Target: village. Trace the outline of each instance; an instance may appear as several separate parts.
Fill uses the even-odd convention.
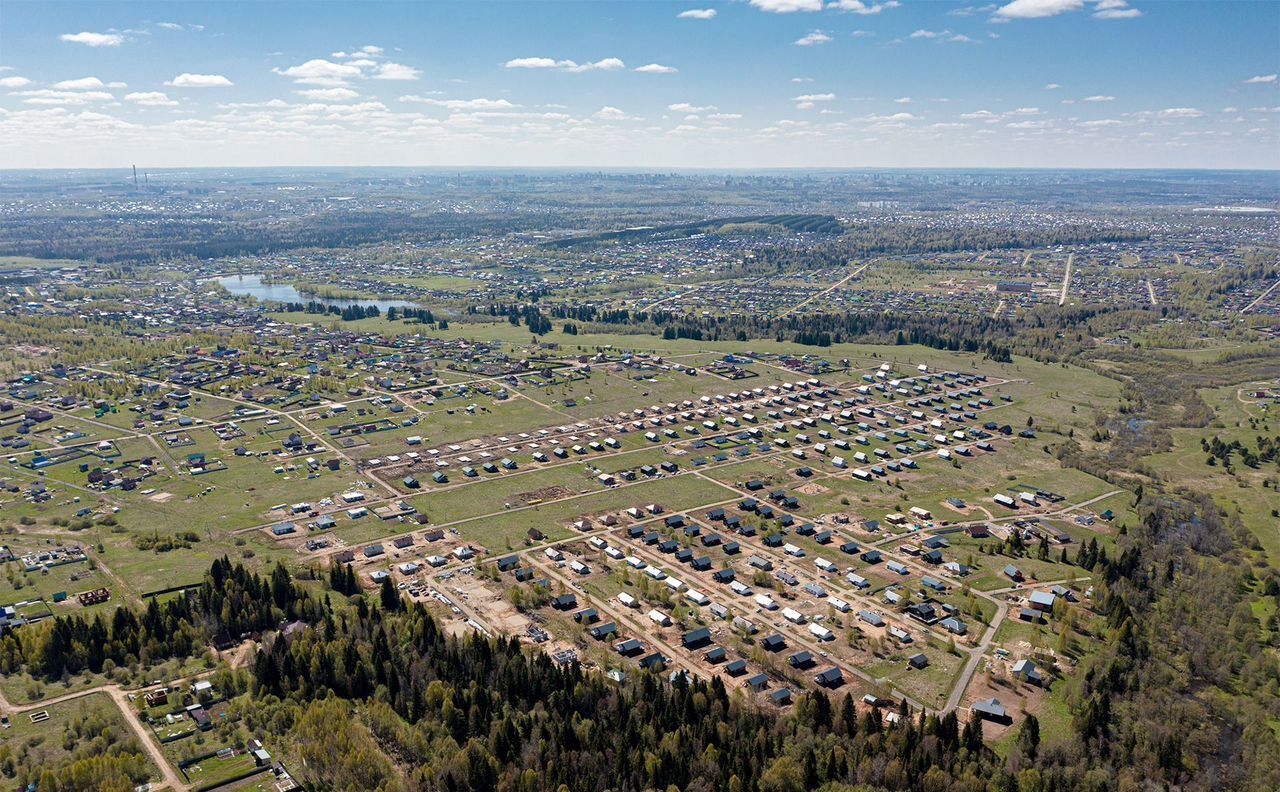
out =
[[[1069,676],[1095,616],[1089,565],[1109,544],[1130,502],[1106,483],[1040,461],[1041,432],[1055,434],[1088,397],[1067,409],[1026,371],[926,350],[883,362],[742,351],[727,355],[522,349],[517,357],[497,347],[387,344],[387,354],[358,357],[331,342],[317,358],[304,347],[275,353],[290,370],[231,347],[192,349],[134,370],[87,364],[15,378],[6,388],[9,427],[5,507],[31,519],[7,539],[5,628],[18,629],[69,608],[93,609],[180,595],[204,554],[217,548],[324,570],[347,565],[371,593],[386,585],[432,611],[454,631],[518,636],[529,648],[624,679],[636,673],[712,678],[767,707],[785,708],[807,688],[855,692],[860,706],[894,720],[903,701],[918,711],[978,713],[996,741],[1030,712],[1045,713],[1056,685]],[[155,698],[141,713],[166,751],[220,716],[206,701]],[[261,757],[241,733],[207,759],[185,751],[168,756],[190,784],[205,765],[228,775],[288,772]],[[80,545],[38,527],[65,521]],[[156,519],[181,530],[147,536]]]

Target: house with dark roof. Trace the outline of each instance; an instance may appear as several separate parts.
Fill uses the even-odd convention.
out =
[[[786,647],[786,640],[780,635],[775,633],[765,637],[761,642],[762,647],[767,651],[772,652],[780,651]]]
[[[630,638],[620,642],[614,646],[614,650],[619,654],[623,656],[632,656],[643,651],[644,646],[640,641],[634,638]]]
[[[682,637],[682,643],[685,648],[694,649],[703,646],[710,642],[711,634],[709,628],[704,627],[700,627],[685,633]]]
[[[794,653],[788,657],[788,662],[791,667],[802,670],[811,667],[817,663],[809,651],[805,650]]]
[[[1012,722],[1005,708],[995,697],[988,699],[983,699],[975,702],[971,707],[971,712],[977,714],[982,719],[1004,724]]]
[[[617,633],[617,628],[615,623],[611,621],[595,626],[589,629],[589,633],[595,640],[603,640]]]
[[[1012,674],[1015,678],[1033,685],[1039,685],[1043,682],[1043,677],[1033,661],[1024,658],[1016,662],[1012,668]]]
[[[553,598],[550,602],[551,606],[558,610],[569,610],[577,606],[576,596],[572,593],[566,593]]]

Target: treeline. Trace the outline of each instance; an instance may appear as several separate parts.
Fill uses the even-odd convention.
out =
[[[355,321],[367,318],[378,318],[381,314],[380,309],[375,305],[362,306],[353,304],[344,306],[332,305],[315,300],[304,303],[296,302],[287,302],[282,305],[284,312],[304,312],[310,314],[332,315],[339,318],[343,321]]]
[[[298,731],[290,731],[304,761],[293,767],[304,781],[328,789],[530,790],[615,790],[678,789],[684,792],[890,789],[985,790],[994,782],[1013,788],[1000,762],[982,743],[980,728],[958,722],[956,715],[915,717],[903,706],[899,726],[883,727],[879,713],[860,715],[850,694],[833,700],[821,691],[803,694],[787,715],[777,716],[730,695],[719,679],[665,682],[661,676],[635,672],[635,680],[621,686],[572,664],[559,667],[545,653],[524,651],[515,638],[449,637],[418,602],[389,612],[360,598],[353,613],[327,614],[314,629],[272,639],[257,655],[252,666],[253,691],[260,701],[293,701]]]
[[[336,248],[407,241],[424,242],[478,235],[502,235],[516,228],[540,228],[548,222],[538,215],[429,213],[373,209],[321,211],[278,223],[264,221],[257,213],[215,210],[195,216],[175,216],[171,214],[121,213],[84,214],[71,217],[61,213],[29,214],[0,225],[0,255],[25,255],[37,258],[91,260],[101,262],[167,262],[182,258],[203,259],[278,252],[301,248]]]
[[[861,225],[853,227],[837,239],[815,249],[812,255],[829,260],[827,266],[844,264],[849,257],[864,257],[880,255],[932,254],[949,252],[1052,247],[1141,240],[1147,238],[1147,234],[1125,229],[1076,224],[1042,228],[1024,228],[1005,226],[942,228],[904,223],[881,222],[874,225]],[[788,255],[793,251],[779,250],[776,255]]]
[[[948,315],[931,316],[883,313],[830,313],[794,314],[784,317],[752,315],[706,316],[659,311],[598,310],[591,306],[555,306],[549,309],[552,317],[597,324],[597,330],[616,333],[616,324],[642,329],[666,339],[683,339],[745,342],[759,337],[820,347],[852,341],[895,344],[918,344],[951,351],[977,352],[1000,362],[1008,362],[1017,339],[1015,326],[1009,320]],[[584,330],[575,325],[573,335]]]
[[[1208,453],[1207,464],[1214,465],[1219,459],[1224,466],[1230,466],[1232,455],[1239,455],[1241,462],[1251,468],[1258,468],[1260,464],[1275,461],[1280,455],[1280,436],[1271,437],[1257,436],[1256,441],[1258,448],[1255,452],[1236,438],[1226,443],[1216,435],[1210,441],[1201,439],[1202,450]]]
[[[817,214],[785,214],[781,215],[762,215],[716,218],[685,223],[659,225],[655,226],[639,225],[628,228],[558,239],[542,243],[547,248],[562,249],[598,245],[602,243],[653,241],[678,238],[701,233],[712,233],[725,226],[771,226],[800,233],[840,234],[845,228],[833,215]]]
[[[302,589],[294,585],[286,568],[276,565],[267,579],[223,558],[214,562],[202,585],[162,603],[153,597],[141,614],[127,607],[118,608],[108,616],[99,613],[90,618],[81,615],[61,616],[5,633],[0,639],[0,674],[25,672],[38,679],[53,680],[85,672],[101,673],[109,660],[114,666],[159,662],[169,658],[199,656],[214,640],[227,639],[276,627],[283,620],[316,619],[320,608]]]

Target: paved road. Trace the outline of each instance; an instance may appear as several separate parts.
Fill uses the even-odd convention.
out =
[[[1065,269],[1064,277],[1061,289],[1061,292],[1058,304],[1060,306],[1064,305],[1067,299],[1073,267],[1074,253],[1070,253],[1068,258]]]
[[[779,317],[784,317],[799,310],[803,306],[822,297],[862,274],[875,260],[873,259],[860,266],[847,276],[843,278],[829,287],[795,305],[789,309],[779,314]]]
[[[1247,313],[1274,291],[1280,286],[1280,278],[1275,283],[1247,305],[1241,309],[1240,313],[1243,314]]]

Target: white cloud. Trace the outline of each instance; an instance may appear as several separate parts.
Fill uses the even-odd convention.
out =
[[[1243,81],[1246,84],[1267,84],[1277,82],[1278,75],[1274,73],[1266,75],[1260,75],[1254,76]]]
[[[820,30],[815,30],[795,41],[794,44],[798,46],[812,46],[824,44],[831,41],[832,37],[826,33]]]
[[[1249,109],[1253,112],[1268,113],[1280,113],[1280,106],[1264,107],[1266,106],[1250,107]]]
[[[53,105],[82,105],[90,103],[114,100],[114,95],[105,91],[60,91],[48,89],[38,89],[16,92],[11,95],[22,97],[23,103],[30,104]]]
[[[1115,19],[1128,19],[1142,16],[1142,12],[1137,9],[1129,7],[1126,0],[1100,0],[1094,7],[1095,11],[1093,17],[1106,20]]]
[[[651,63],[635,68],[634,71],[641,73],[664,74],[669,74],[678,72],[677,68],[655,63]]]
[[[295,92],[306,98],[319,101],[343,101],[353,99],[358,97],[359,93],[352,89],[344,87],[332,87],[328,88],[319,88],[300,90]]]
[[[123,98],[126,102],[130,102],[142,106],[152,107],[171,106],[175,106],[179,103],[171,99],[164,92],[134,92],[126,94]]]
[[[667,105],[669,110],[674,112],[687,113],[700,113],[717,110],[714,105],[696,106],[690,103],[684,102]]]
[[[603,71],[614,71],[626,68],[625,64],[621,59],[615,58],[605,58],[598,61],[579,64],[574,64],[567,67],[566,70],[572,72]]]
[[[398,101],[407,102],[414,102],[442,107],[454,111],[499,110],[513,109],[519,106],[505,99],[476,98],[472,99],[440,99],[415,95],[400,96]]]
[[[639,120],[639,119],[626,113],[626,112],[618,108],[610,106],[605,106],[594,114],[596,118],[607,121],[618,121]]]
[[[739,113],[712,113],[707,116],[708,119],[717,120],[734,120],[741,119],[743,116]]]
[[[858,29],[853,31],[850,35],[854,38],[860,38],[871,37],[875,36],[875,33],[870,31]]]
[[[833,101],[837,96],[833,93],[823,93],[821,94],[807,94],[794,97],[792,101],[803,102],[820,102]]]
[[[995,10],[995,17],[1003,19],[1025,19],[1049,17],[1083,8],[1085,0],[1013,0]]]
[[[223,75],[207,74],[182,73],[164,84],[171,87],[186,88],[196,88],[229,87],[235,84]]]
[[[1083,98],[1082,101],[1087,102],[1110,102],[1115,100],[1115,96],[1105,95],[1094,95]]]
[[[975,43],[971,37],[948,30],[937,31],[925,29],[917,29],[908,36],[909,39],[917,39],[946,41],[960,43]]]
[[[1043,129],[1049,126],[1048,122],[1042,121],[1035,121],[1028,120],[1024,121],[1012,122],[1005,125],[1009,128],[1014,129],[1026,130],[1037,129]]]
[[[317,58],[286,68],[274,68],[273,73],[293,79],[297,84],[319,86],[323,88],[339,88],[349,86],[352,80],[365,78],[390,81],[409,81],[418,79],[422,72],[414,67],[382,59],[384,51],[380,46],[366,45],[352,52],[340,51],[332,53],[333,60]]]
[[[913,100],[909,97],[905,97],[900,97],[893,100],[895,103],[902,104],[910,104]]]
[[[184,26],[178,23],[166,22],[157,22],[156,26],[163,29],[179,31],[184,30]]]
[[[1197,118],[1201,117],[1205,114],[1196,108],[1184,107],[1177,107],[1173,108],[1168,108],[1158,111],[1157,115],[1162,118],[1173,119],[1178,119]]]
[[[1049,83],[1044,86],[1044,90],[1058,90],[1061,86],[1056,83]]]
[[[993,21],[1007,21],[1015,19],[1030,19],[1050,17],[1083,9],[1086,5],[1085,0],[1014,0],[996,9],[993,16]],[[1100,19],[1127,19],[1141,16],[1142,12],[1129,6],[1126,0],[1089,0],[1093,3],[1094,17]]]
[[[53,84],[53,88],[61,90],[82,90],[101,89],[107,87],[99,78],[93,77],[86,77],[84,78],[61,81]],[[123,84],[113,84],[114,87],[123,87]]]
[[[763,11],[771,13],[817,12],[823,8],[823,0],[749,0],[751,5]]]
[[[20,88],[30,84],[32,82],[28,78],[17,76],[9,77],[0,78],[0,88]]]
[[[560,67],[564,65],[572,63],[571,61],[557,61],[551,58],[539,57],[527,57],[508,60],[504,65],[508,69],[518,68],[529,69],[548,69]]]
[[[1117,126],[1122,124],[1121,121],[1114,119],[1100,119],[1081,122],[1080,126],[1088,128],[1099,128]]]
[[[831,0],[826,7],[832,9],[862,15],[872,15],[880,13],[882,10],[900,7],[898,0],[888,0],[883,3],[875,3],[869,4],[861,0]]]
[[[100,33],[84,31],[77,33],[71,33],[63,34],[59,37],[61,41],[82,44],[92,47],[117,47],[124,43],[125,37],[118,33]]]
[[[961,114],[960,118],[968,120],[976,120],[993,121],[998,118],[997,114],[984,109],[968,113]]]
[[[870,120],[877,122],[899,122],[919,120],[919,117],[909,112],[900,112],[889,115],[876,115],[870,116]]]
[[[687,19],[708,20],[713,19],[718,13],[716,9],[689,9],[678,14],[677,18]]]
[[[625,68],[625,63],[617,58],[605,58],[599,61],[580,63],[570,60],[559,60],[543,57],[527,57],[509,60],[503,65],[509,69],[556,69],[568,72],[578,73],[590,71],[613,71]]]
[[[391,62],[386,62],[378,65],[376,72],[372,76],[373,79],[403,81],[414,80],[418,79],[421,73],[419,69],[402,64]]]
[[[323,59],[313,59],[304,63],[283,69],[277,68],[273,69],[274,73],[293,79],[296,83],[334,87],[345,85],[351,79],[359,77],[363,74],[361,67],[347,63],[338,63]]]

